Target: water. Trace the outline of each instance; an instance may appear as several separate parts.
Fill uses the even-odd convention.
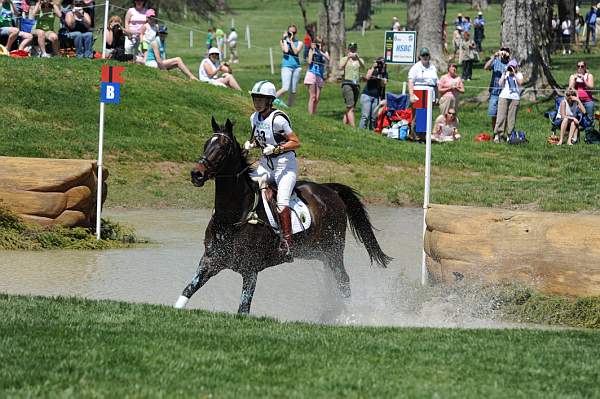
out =
[[[381,248],[395,260],[385,269],[370,266],[367,251],[348,234],[345,255],[345,265],[351,280],[352,298],[343,301],[336,295],[334,279],[320,262],[299,260],[260,272],[251,311],[253,315],[269,316],[286,321],[303,321],[331,324],[456,327],[510,327],[523,325],[500,323],[475,316],[474,308],[482,306],[472,296],[467,299],[453,294],[432,295],[430,290],[419,287],[422,241],[422,210],[373,207],[369,210]],[[145,248],[99,251],[48,251],[38,252],[0,251],[0,292],[18,294],[78,296],[95,299],[106,299],[172,305],[193,276],[203,251],[203,235],[210,216],[210,210],[108,210],[105,215],[116,221],[132,225],[139,235],[158,243]],[[210,280],[191,300],[188,307],[236,313],[241,291],[241,276],[226,270]]]

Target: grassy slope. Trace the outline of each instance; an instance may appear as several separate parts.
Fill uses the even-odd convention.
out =
[[[192,393],[193,397],[371,397],[518,398],[541,397],[594,397],[600,394],[598,386],[600,350],[598,346],[598,332],[579,331],[403,329],[395,328],[353,328],[318,326],[296,323],[280,323],[269,319],[245,318],[199,311],[177,311],[165,307],[101,301],[29,298],[0,295],[0,308],[3,318],[0,329],[0,396],[17,397],[180,397]]]
[[[222,120],[227,117],[238,120],[236,131],[241,142],[247,135],[251,108],[247,97],[229,91],[187,82],[177,73],[167,74],[137,66],[127,66],[122,105],[107,107],[106,164],[111,172],[108,204],[132,206],[211,206],[211,190],[193,190],[188,181],[189,162],[197,157],[209,132],[211,114]],[[599,209],[600,189],[598,148],[582,145],[572,148],[555,148],[545,144],[549,124],[541,116],[550,103],[540,103],[529,114],[524,106],[518,126],[527,131],[531,145],[517,148],[472,142],[473,136],[482,130],[489,130],[485,103],[462,107],[461,118],[466,139],[459,143],[435,146],[433,152],[432,202],[494,206],[525,206],[536,209],[567,211]],[[6,119],[0,133],[0,155],[95,158],[97,137],[99,62],[68,60],[0,60],[0,82],[5,100],[0,105],[0,112]],[[301,176],[320,181],[340,181],[355,186],[371,201],[399,205],[415,205],[422,199],[424,146],[386,140],[364,131],[344,127],[339,123],[342,106],[338,85],[332,84],[324,88],[319,117],[309,117],[305,112],[306,89],[300,88],[298,106],[289,113],[303,142]],[[254,48],[240,50],[242,62],[234,68],[242,86],[247,90],[253,81],[270,76],[267,47],[274,47],[279,28],[300,20],[296,1],[274,1],[267,10],[260,1],[233,2],[238,28],[250,23]],[[189,31],[171,24],[169,42],[170,56],[181,55],[192,69],[196,69],[202,52],[197,33],[195,50],[187,48]],[[358,32],[348,32],[349,40],[357,40],[365,58],[374,57],[380,53],[382,30],[368,32],[363,39]],[[375,14],[375,24],[386,27],[391,15],[405,16],[402,6],[386,5],[384,10]],[[488,46],[496,45],[491,38],[498,36],[498,6],[489,11]],[[574,61],[573,57],[556,59],[557,78],[564,82]],[[399,91],[406,71],[394,66],[391,70],[391,90]],[[471,86],[486,86],[489,74],[477,69]],[[447,13],[450,20],[458,9],[453,4]],[[193,24],[196,29],[206,30],[206,24]],[[468,95],[480,94],[481,89],[470,89]],[[310,13],[314,16],[317,5],[311,2]],[[230,23],[229,16],[223,16],[224,25]],[[593,65],[595,54],[587,60]]]

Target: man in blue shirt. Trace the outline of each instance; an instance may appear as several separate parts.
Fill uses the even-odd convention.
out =
[[[482,52],[482,42],[485,37],[484,32],[485,21],[483,17],[483,15],[481,11],[479,11],[477,16],[474,21],[474,40],[476,44],[478,52]]]
[[[585,48],[589,53],[589,40],[591,35],[592,41],[592,46],[595,46],[596,38],[596,29],[597,11],[594,5],[591,5],[590,11],[586,14],[585,21],[587,26],[586,33]]]
[[[503,47],[498,51],[488,60],[484,66],[484,69],[492,71],[491,81],[489,87],[489,94],[488,114],[492,119],[492,129],[494,129],[496,124],[496,118],[498,107],[499,96],[502,88],[499,84],[499,80],[505,71],[510,59],[510,51],[508,47]]]

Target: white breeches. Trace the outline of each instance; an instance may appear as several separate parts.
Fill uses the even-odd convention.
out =
[[[290,197],[293,191],[296,181],[297,175],[296,171],[297,167],[295,156],[293,153],[288,153],[272,159],[273,163],[273,169],[270,168],[266,157],[261,157],[259,166],[250,176],[254,178],[264,177],[270,183],[275,183],[278,189],[277,196],[277,205],[279,209],[289,206]]]

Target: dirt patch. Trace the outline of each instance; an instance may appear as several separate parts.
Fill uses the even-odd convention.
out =
[[[180,176],[185,170],[189,169],[189,165],[186,163],[179,163],[168,161],[165,161],[156,163],[156,169],[163,175],[170,176],[168,177]]]

